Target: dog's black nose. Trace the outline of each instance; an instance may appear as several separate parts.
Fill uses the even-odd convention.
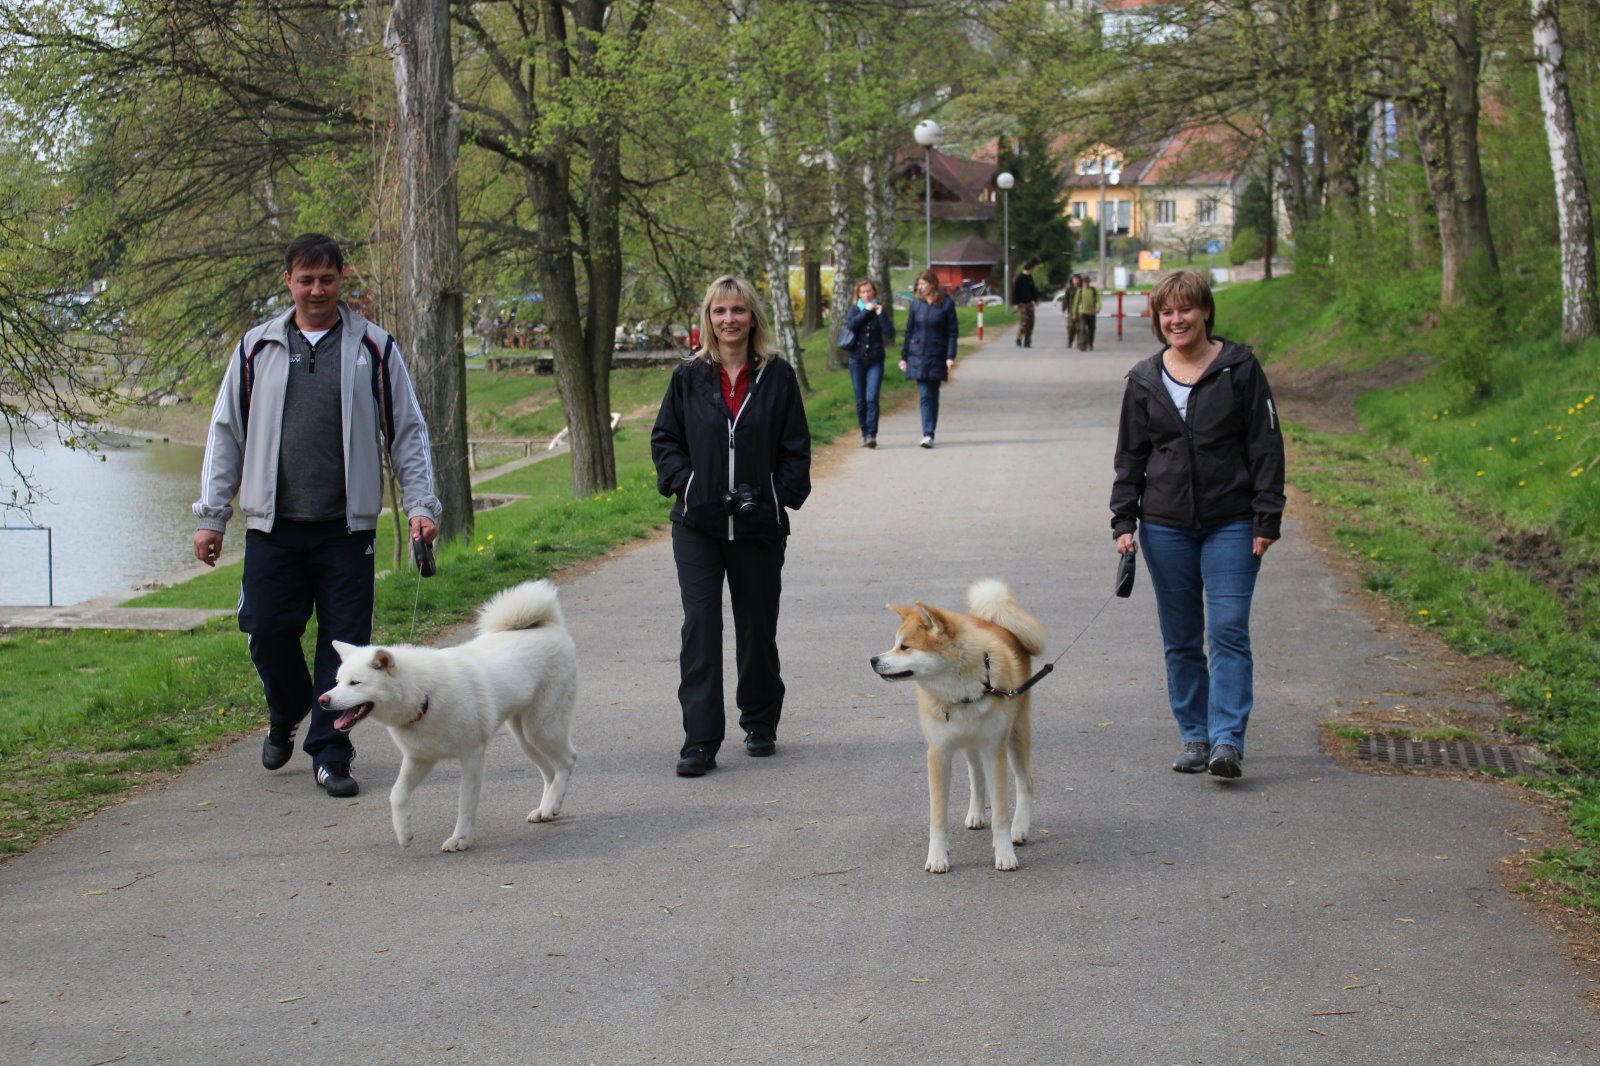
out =
[[[870,661],[871,664],[875,669],[879,660],[879,656],[873,656]]]

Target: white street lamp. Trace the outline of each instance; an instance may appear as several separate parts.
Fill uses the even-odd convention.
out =
[[[1008,192],[1016,182],[1014,176],[1008,172],[1001,172],[995,177],[996,184],[1002,193],[1004,220],[1004,289],[1001,295],[1002,303],[1010,300],[1009,235],[1009,207]]]
[[[1100,159],[1099,256],[1100,262],[1100,290],[1104,291],[1107,284],[1107,246],[1106,193],[1108,181],[1110,185],[1117,185],[1120,180],[1120,170],[1107,171],[1109,159],[1103,156]]]
[[[914,129],[913,136],[917,143],[925,148],[925,245],[927,268],[931,270],[932,266],[931,255],[931,154],[933,146],[937,143],[941,130],[938,124],[929,118],[919,122]]]

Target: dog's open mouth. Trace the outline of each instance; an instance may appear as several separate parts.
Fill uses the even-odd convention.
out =
[[[342,732],[350,730],[356,724],[367,716],[374,708],[374,703],[368,702],[345,710],[334,723],[334,728]]]
[[[880,673],[879,676],[887,681],[895,681],[909,679],[914,676],[914,672],[909,670],[892,673]]]

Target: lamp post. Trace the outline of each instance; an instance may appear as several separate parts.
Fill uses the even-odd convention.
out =
[[[913,132],[914,140],[925,149],[925,249],[927,268],[931,270],[931,149],[937,142],[941,131],[939,125],[931,119],[925,119],[917,124]]]
[[[1009,240],[1009,207],[1008,192],[1015,182],[1014,176],[1008,172],[1001,172],[996,177],[995,181],[1002,194],[1004,222],[1004,287],[1001,297],[1003,302],[1009,301],[1010,295]]]
[[[1107,244],[1106,193],[1108,182],[1108,159],[1102,155],[1100,161],[1099,242],[1100,277],[1100,290],[1104,291],[1107,284]],[[1109,172],[1109,184],[1116,185],[1120,180],[1120,170]]]

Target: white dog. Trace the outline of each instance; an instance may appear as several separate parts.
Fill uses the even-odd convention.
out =
[[[569,735],[576,694],[576,651],[563,623],[555,586],[542,579],[504,590],[480,610],[477,637],[459,647],[362,647],[333,642],[342,660],[334,688],[319,698],[322,705],[341,713],[334,726],[346,731],[368,716],[386,725],[404,759],[390,795],[394,830],[401,847],[413,840],[409,802],[412,793],[440,759],[457,758],[463,769],[456,825],[441,851],[463,851],[471,845],[488,744],[505,724],[541,773],[544,790],[539,806],[526,817],[529,822],[550,821],[558,815],[576,757]]]

